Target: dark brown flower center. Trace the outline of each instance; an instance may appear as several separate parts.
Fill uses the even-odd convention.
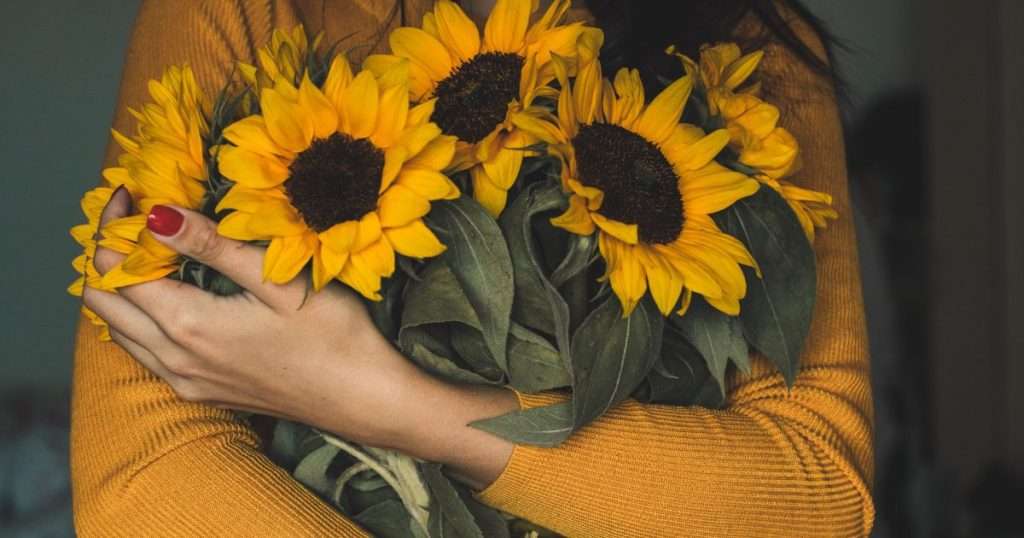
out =
[[[605,195],[599,212],[602,216],[628,224],[638,224],[639,240],[650,244],[666,244],[677,239],[682,229],[684,216],[682,200],[678,185],[678,177],[671,165],[657,147],[642,137],[623,128],[612,124],[598,123],[582,126],[572,143],[575,148],[579,179],[583,184],[600,189]]]
[[[310,147],[298,155],[289,167],[290,175],[284,186],[291,203],[299,212],[307,225],[314,231],[321,232],[345,221],[357,220],[376,208],[384,162],[384,154],[366,139],[355,140],[346,134],[336,133],[327,138],[314,140]]]
[[[439,82],[434,93],[437,99],[432,119],[446,134],[453,135],[466,142],[475,143],[485,138],[506,116],[508,104],[517,98],[524,59],[517,54],[492,52],[479,54],[453,71],[448,77]]]

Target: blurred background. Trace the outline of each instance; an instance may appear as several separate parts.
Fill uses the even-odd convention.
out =
[[[1024,215],[1024,98],[1024,36],[1016,26],[1024,22],[1024,3],[1019,0],[804,0],[847,46],[839,54],[839,68],[849,83],[850,98],[845,109],[848,152],[872,345],[877,423],[876,537],[1024,536],[1024,519],[1017,513],[1024,504]],[[7,169],[0,221],[2,306],[0,315],[0,537],[72,536],[66,464],[68,403],[76,302],[63,291],[74,276],[69,264],[77,249],[66,231],[79,221],[78,196],[97,182],[120,75],[120,68],[138,0],[51,0],[40,2],[3,2],[0,6],[0,104],[5,131],[0,141],[0,160]]]

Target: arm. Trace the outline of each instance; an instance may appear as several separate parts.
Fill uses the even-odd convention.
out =
[[[182,401],[168,387],[115,344],[99,342],[97,330],[83,320],[78,331],[75,358],[71,461],[76,527],[81,536],[269,536],[363,536],[362,532],[304,489],[260,453],[257,437],[228,411]],[[250,57],[275,26],[292,26],[298,21],[290,6],[283,2],[191,1],[148,1],[142,5],[127,53],[114,127],[130,133],[132,121],[125,107],[137,107],[147,100],[146,83],[170,64],[189,62],[205,91],[213,93],[226,79],[235,60]],[[105,162],[110,165],[116,161],[117,146],[110,143]]]
[[[869,491],[873,469],[869,367],[852,212],[849,203],[842,136],[836,103],[814,76],[785,51],[773,47],[763,65],[768,74],[788,78],[774,99],[791,104],[784,112],[784,125],[801,142],[806,165],[795,183],[833,194],[841,219],[819,236],[815,245],[819,275],[815,316],[796,385],[791,391],[763,358],[756,358],[751,374],[732,380],[729,407],[721,411],[648,405],[629,400],[555,449],[517,446],[504,473],[480,496],[487,503],[572,536],[608,536],[630,534],[653,536],[770,536],[867,535],[875,513]],[[545,393],[537,396],[519,395],[524,408],[545,404],[563,397]],[[807,28],[797,23],[794,29],[824,57],[820,43]]]

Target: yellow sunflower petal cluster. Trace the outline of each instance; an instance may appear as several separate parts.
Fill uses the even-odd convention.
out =
[[[208,101],[199,87],[193,72],[188,66],[172,66],[165,71],[160,80],[151,80],[148,88],[153,101],[144,105],[140,110],[128,109],[137,121],[137,133],[133,138],[114,131],[112,135],[125,152],[119,158],[119,166],[105,169],[102,174],[111,187],[123,186],[128,190],[139,213],[113,221],[102,227],[99,245],[126,255],[125,260],[102,277],[101,286],[106,289],[114,289],[163,278],[178,268],[178,253],[156,240],[145,226],[146,216],[152,207],[160,204],[194,208],[199,206],[206,193],[207,170],[204,157],[204,138],[208,132]]]
[[[193,73],[186,65],[167,68],[160,80],[150,80],[149,90],[152,100],[140,109],[128,109],[137,121],[137,133],[132,137],[113,130],[113,137],[125,152],[118,159],[118,166],[103,170],[106,185],[87,192],[81,205],[88,222],[72,229],[71,234],[85,251],[72,264],[82,276],[69,287],[69,293],[80,296],[84,285],[110,290],[162,278],[178,267],[178,254],[154,239],[145,225],[146,214],[156,204],[171,204],[187,207],[197,207],[203,199],[207,174],[204,158],[203,139],[208,129],[205,117],[206,100],[199,88]],[[100,214],[117,187],[123,187],[130,193],[135,207],[140,213],[114,220],[99,229]],[[92,263],[98,245],[126,255],[124,261],[104,275],[99,275]],[[102,326],[101,320],[86,312],[93,321]]]
[[[248,116],[225,128],[224,138],[231,143],[216,149],[220,173],[235,183],[216,209],[233,211],[218,224],[221,235],[237,239],[270,241],[264,265],[264,277],[275,283],[289,282],[312,260],[312,282],[317,290],[337,278],[370,299],[380,300],[381,279],[394,273],[396,253],[415,258],[434,257],[446,249],[422,220],[435,200],[458,198],[460,190],[442,173],[455,153],[455,138],[442,135],[439,127],[429,121],[434,101],[410,109],[407,63],[398,63],[378,77],[366,69],[355,76],[344,55],[334,57],[322,88],[312,83],[307,72],[296,87],[285,72],[259,93],[260,114]]]
[[[98,187],[86,193],[81,201],[81,207],[86,219],[86,223],[74,226],[69,233],[83,249],[83,253],[73,259],[72,266],[80,276],[68,287],[68,292],[72,295],[78,297],[82,296],[86,283],[92,287],[99,287],[101,277],[93,263],[97,246],[97,237],[100,217],[115,190],[109,187]],[[108,325],[99,316],[83,305],[81,309],[83,314],[95,325],[102,328],[101,339],[110,340]]]
[[[311,42],[302,24],[298,25],[289,30],[275,29],[272,34],[270,42],[257,51],[257,66],[239,61],[238,65],[243,81],[259,93],[263,88],[274,87],[274,80],[285,79],[297,85],[309,62],[310,53],[318,48],[323,38],[323,33],[318,33]]]
[[[578,75],[570,84],[568,70],[556,57],[554,63],[560,87],[556,117],[546,113],[518,112],[512,122],[548,144],[549,152],[562,160],[562,181],[570,195],[568,210],[551,223],[581,236],[598,233],[599,249],[607,265],[606,275],[627,316],[649,290],[662,314],[686,313],[693,292],[703,295],[711,305],[730,315],[737,315],[747,286],[741,265],[755,267],[755,261],[742,243],[721,231],[709,216],[756,192],[760,186],[755,180],[717,164],[714,159],[730,140],[725,129],[709,133],[679,122],[693,86],[692,77],[678,79],[647,104],[638,71],[621,69],[613,81],[603,79],[596,52],[601,47],[600,36],[596,40],[582,39]]]
[[[481,34],[474,23],[454,1],[439,0],[424,17],[421,28],[405,27],[396,29],[390,36],[391,55],[371,55],[363,65],[377,73],[384,72],[397,62],[409,61],[411,97],[415,102],[436,101],[433,119],[446,134],[458,137],[456,155],[451,168],[456,171],[470,170],[475,198],[494,216],[500,214],[507,202],[507,193],[518,177],[524,157],[529,155],[525,148],[536,143],[536,139],[513,124],[510,117],[521,111],[532,110],[536,97],[554,94],[548,84],[553,78],[551,60],[554,54],[566,58],[571,72],[574,68],[577,40],[585,33],[594,31],[578,23],[562,24],[571,1],[556,0],[534,24],[530,24],[531,15],[538,9],[538,0],[497,0]]]
[[[728,43],[704,47],[701,51],[698,70],[707,94],[710,115],[719,117],[730,133],[730,146],[736,151],[740,163],[761,171],[758,179],[780,193],[796,214],[809,240],[813,241],[816,228],[826,228],[828,219],[836,219],[839,214],[831,207],[832,199],[829,194],[798,187],[783,179],[799,170],[799,146],[792,134],[778,125],[780,109],[758,97],[760,84],[745,84],[763,59],[763,51],[756,51],[744,55],[736,44]]]

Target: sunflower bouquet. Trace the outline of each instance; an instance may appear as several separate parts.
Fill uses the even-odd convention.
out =
[[[300,28],[276,31],[253,65],[239,64],[238,75],[214,100],[203,94],[188,67],[172,67],[149,87],[153,101],[133,113],[139,124],[135,136],[113,133],[124,152],[117,167],[104,170],[105,185],[86,194],[82,204],[88,222],[71,230],[85,252],[73,262],[81,277],[69,290],[78,295],[84,283],[110,290],[169,276],[221,294],[236,293],[238,286],[197,261],[182,258],[150,236],[144,216],[157,203],[197,209],[217,221],[220,235],[265,245],[264,277],[279,284],[307,274],[311,294],[336,281],[364,296],[379,330],[421,368],[455,382],[505,386],[524,392],[567,390],[569,400],[472,424],[516,443],[555,446],[626,398],[675,405],[723,406],[729,368],[748,369],[751,351],[762,353],[793,383],[815,299],[814,232],[836,217],[829,195],[798,187],[786,180],[799,168],[799,146],[790,133],[778,125],[779,109],[760,98],[756,74],[762,52],[743,53],[733,43],[705,46],[696,61],[675,52],[685,73],[650,96],[637,70],[625,68],[605,79],[599,59],[604,34],[581,23],[564,23],[569,1],[558,0],[534,20],[535,1],[499,0],[481,33],[454,1],[438,0],[419,27],[400,27],[389,35],[390,54],[370,55],[359,67]],[[305,484],[371,531],[388,536],[498,536],[542,530],[487,508],[435,466],[396,452],[356,445],[297,423],[276,421],[270,453]],[[99,212],[118,186],[126,187],[140,213],[98,228]],[[97,244],[128,255],[121,265],[101,277],[90,262]]]

